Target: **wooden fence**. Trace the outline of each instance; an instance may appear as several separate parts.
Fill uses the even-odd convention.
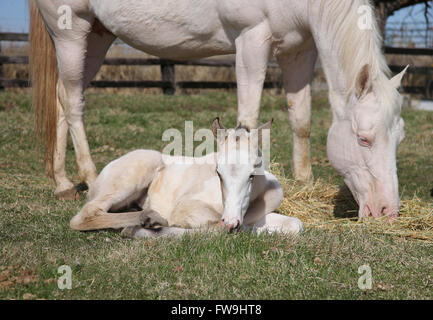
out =
[[[234,61],[226,60],[214,60],[206,59],[187,61],[180,61],[152,58],[153,59],[135,58],[108,58],[104,60],[104,65],[112,65],[116,66],[127,65],[145,66],[160,65],[161,75],[161,81],[107,81],[103,80],[97,81],[92,81],[90,86],[98,88],[161,88],[164,94],[175,94],[176,88],[187,89],[232,89],[236,88],[236,82],[202,81],[176,81],[175,76],[175,65],[218,67],[227,67],[232,68],[236,65]],[[0,88],[17,87],[29,87],[29,81],[21,79],[6,79],[3,77],[2,66],[5,64],[28,64],[28,56],[6,56],[1,54],[1,41],[19,41],[24,42],[28,41],[28,34],[16,33],[0,33]],[[433,49],[405,48],[401,48],[385,47],[385,53],[392,54],[417,55],[433,55]],[[433,76],[427,78],[427,82],[424,87],[404,87],[404,91],[408,93],[421,93],[432,99],[433,95]],[[410,67],[408,71],[410,73],[433,75],[433,67]],[[264,89],[277,88],[281,88],[282,82],[265,82]],[[399,72],[405,67],[393,65],[390,67],[393,72]],[[275,68],[279,66],[275,63],[271,62],[268,68]]]
[[[164,59],[152,58],[148,59],[142,58],[108,58],[104,60],[104,65],[119,66],[150,66],[159,65],[161,72],[161,81],[108,81],[106,80],[92,81],[89,87],[104,88],[161,88],[164,94],[174,94],[176,89],[233,89],[237,87],[236,82],[204,81],[176,81],[175,76],[175,65],[194,66],[217,67],[224,67],[233,68],[236,62],[229,60],[216,60],[206,59],[187,61],[179,61]],[[17,87],[27,87],[30,85],[28,80],[18,79],[4,79],[2,71],[2,65],[7,64],[29,64],[28,56],[6,56],[1,54],[1,41],[19,41],[23,42],[28,41],[28,35],[16,33],[0,33],[0,88]],[[264,89],[277,88],[281,88],[281,82],[265,82]],[[278,67],[276,63],[270,63],[268,68],[274,68]]]

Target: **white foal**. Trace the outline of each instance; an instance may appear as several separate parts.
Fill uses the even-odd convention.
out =
[[[87,203],[71,221],[70,225],[73,230],[92,230],[108,228],[124,228],[122,234],[127,237],[142,238],[172,235],[181,235],[188,232],[212,228],[222,225],[231,230],[242,228],[256,232],[278,232],[296,234],[303,230],[301,220],[272,212],[281,204],[283,196],[282,189],[275,176],[265,170],[260,175],[258,170],[262,162],[261,152],[258,144],[263,129],[270,129],[271,121],[255,131],[256,135],[240,128],[225,130],[217,118],[212,125],[213,133],[218,139],[219,151],[200,158],[192,158],[168,156],[152,150],[138,150],[131,152],[108,164],[102,171],[90,188]],[[123,212],[133,207],[141,209],[139,211]]]

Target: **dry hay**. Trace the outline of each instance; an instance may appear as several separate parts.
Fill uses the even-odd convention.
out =
[[[272,163],[271,170],[277,177],[284,191],[284,198],[282,203],[278,210],[280,213],[299,218],[303,223],[306,228],[315,228],[326,229],[332,231],[340,231],[367,228],[370,232],[426,241],[433,242],[433,204],[424,202],[415,196],[409,200],[401,200],[400,216],[393,223],[389,223],[387,218],[374,219],[370,218],[358,222],[358,207],[352,196],[347,188],[343,187],[318,179],[311,185],[301,185],[293,180],[286,178],[280,165]]]

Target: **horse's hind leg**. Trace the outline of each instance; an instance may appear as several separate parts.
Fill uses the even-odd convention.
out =
[[[106,52],[116,37],[100,27],[98,20],[94,20],[90,27],[86,22],[82,22],[88,29],[88,34],[85,27],[82,31],[83,35],[73,40],[66,40],[55,38],[57,55],[59,64],[58,103],[58,109],[57,142],[54,159],[54,173],[57,186],[55,194],[59,198],[75,198],[76,191],[71,182],[66,177],[65,167],[67,128],[68,126],[74,146],[80,179],[89,185],[97,178],[96,168],[92,160],[84,126],[84,112],[85,106],[84,91],[99,69],[104,59]]]
[[[72,182],[67,177],[65,166],[66,162],[66,154],[67,140],[68,126],[62,105],[59,99],[60,95],[65,95],[63,86],[61,81],[59,78],[57,85],[57,129],[56,131],[57,135],[56,146],[53,159],[53,170],[56,187],[54,194],[58,199],[71,200],[75,200],[78,196],[77,191]]]
[[[293,173],[295,179],[304,182],[309,182],[313,179],[310,155],[311,108],[311,91],[310,86],[313,76],[314,66],[316,61],[317,55],[316,49],[314,48],[309,51],[295,55],[278,57],[278,61],[283,71],[284,86],[286,93],[291,129],[293,133]]]

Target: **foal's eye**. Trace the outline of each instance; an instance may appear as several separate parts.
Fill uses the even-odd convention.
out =
[[[361,146],[366,147],[370,147],[371,145],[371,143],[368,138],[367,138],[363,136],[358,136],[358,142]]]

